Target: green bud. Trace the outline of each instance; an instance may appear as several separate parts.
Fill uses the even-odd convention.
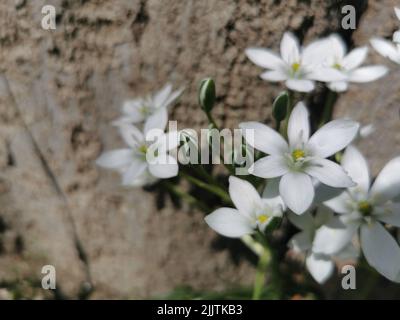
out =
[[[209,113],[212,109],[214,105],[216,96],[215,84],[212,78],[206,78],[201,81],[199,88],[199,103],[202,109],[207,113]]]
[[[287,109],[289,101],[289,96],[287,92],[283,90],[277,97],[274,101],[273,104],[273,116],[277,122],[282,122],[285,118],[287,113]]]

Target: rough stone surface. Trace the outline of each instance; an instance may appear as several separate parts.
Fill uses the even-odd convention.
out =
[[[283,32],[289,29],[307,41],[338,28],[340,2],[316,0],[302,1],[252,0],[170,0],[16,1],[8,0],[0,4],[0,191],[0,281],[8,286],[25,277],[39,278],[42,264],[56,265],[59,289],[69,297],[76,297],[88,280],[96,287],[91,298],[147,297],[165,293],[183,284],[199,289],[220,290],[237,283],[248,284],[252,279],[248,262],[233,263],[228,251],[212,249],[216,235],[204,225],[202,213],[186,208],[178,211],[168,203],[159,212],[154,194],[137,189],[122,189],[116,175],[98,169],[93,162],[101,152],[121,145],[121,141],[109,122],[117,116],[123,99],[154,91],[168,81],[185,86],[186,90],[180,102],[171,111],[171,118],[178,120],[179,126],[200,128],[206,121],[196,104],[197,82],[206,75],[216,78],[218,94],[217,119],[226,126],[232,127],[242,120],[269,120],[270,104],[281,87],[263,82],[257,76],[261,71],[245,58],[244,49],[249,46],[265,46],[277,49]],[[396,153],[390,146],[399,144],[397,77],[394,70],[387,81],[352,89],[340,99],[339,113],[345,112],[366,122],[373,121],[379,124],[379,135],[362,145],[378,163]],[[357,44],[365,43],[372,34],[390,35],[395,26],[391,7],[395,1],[373,1],[354,38]],[[41,30],[41,9],[44,4],[54,4],[57,9],[57,29],[52,31]]]

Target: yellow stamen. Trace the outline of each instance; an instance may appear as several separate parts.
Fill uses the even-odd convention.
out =
[[[342,66],[338,63],[334,63],[333,65],[333,69],[334,68],[338,70],[341,70],[342,68]]]
[[[358,209],[363,215],[367,216],[371,214],[373,208],[369,202],[364,200],[358,203]]]
[[[292,69],[295,73],[296,72],[300,69],[300,63],[295,62],[295,63],[292,64]]]
[[[295,161],[296,161],[305,157],[305,152],[303,150],[299,149],[295,149],[292,153],[292,156]]]
[[[257,217],[258,222],[262,224],[269,220],[270,217],[264,214],[260,215]]]
[[[146,145],[143,145],[138,148],[138,149],[141,153],[146,154],[148,149]]]

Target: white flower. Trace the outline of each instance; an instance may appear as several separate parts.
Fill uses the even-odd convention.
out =
[[[168,106],[178,98],[182,94],[183,89],[172,91],[172,84],[166,84],[163,88],[154,95],[143,98],[139,98],[131,100],[128,100],[123,103],[122,110],[123,116],[113,122],[115,125],[134,124],[144,122],[144,131],[148,131],[154,128],[160,128],[164,129],[168,120]],[[160,127],[160,123],[164,125]]]
[[[297,214],[303,214],[311,205],[314,198],[314,189],[312,177],[326,185],[337,188],[346,188],[354,185],[342,167],[327,158],[346,147],[356,137],[360,124],[350,120],[335,120],[326,124],[310,137],[309,114],[304,104],[300,101],[290,115],[288,127],[288,135],[289,145],[279,133],[265,125],[257,122],[246,122],[239,125],[247,142],[253,147],[269,155],[258,160],[250,167],[249,172],[257,177],[268,178],[281,177],[279,188],[281,196],[288,207]]]
[[[370,42],[373,48],[380,54],[384,57],[389,59],[395,63],[400,65],[400,44],[394,44],[386,39],[375,37],[370,40]]]
[[[400,30],[396,31],[393,35],[393,42],[398,43],[400,44]],[[400,8],[396,7],[394,7],[394,9],[397,19],[400,20]]]
[[[169,178],[178,175],[178,165],[176,159],[167,152],[177,147],[179,142],[178,137],[178,132],[171,132],[165,133],[160,129],[156,129],[143,133],[133,125],[126,124],[120,126],[120,132],[128,148],[114,150],[103,153],[95,162],[102,167],[119,171],[122,176],[122,184],[126,186],[141,186],[153,182],[158,178]],[[144,138],[156,140],[149,142]]]
[[[324,283],[333,273],[335,266],[335,260],[353,260],[358,257],[358,252],[354,246],[350,243],[338,253],[332,254],[326,254],[322,252],[313,252],[313,243],[316,232],[325,224],[332,226],[337,225],[337,217],[333,217],[333,212],[323,207],[319,207],[315,216],[313,216],[309,211],[302,215],[289,214],[288,217],[291,222],[301,231],[292,237],[288,245],[297,253],[302,253],[306,255],[306,266],[313,278],[319,283]]]
[[[287,87],[292,90],[302,92],[309,92],[313,90],[315,86],[314,81],[324,81],[322,82],[338,81],[345,78],[341,73],[336,70],[329,68],[325,68],[321,65],[324,55],[322,49],[326,49],[321,41],[316,41],[310,44],[303,49],[300,46],[296,37],[291,32],[286,32],[283,36],[280,46],[280,57],[268,49],[254,47],[246,49],[246,55],[252,62],[259,66],[270,70],[261,74],[262,79],[275,82],[284,81]]]
[[[269,197],[269,188],[265,193],[265,197],[261,198],[256,189],[247,181],[231,176],[229,179],[229,193],[232,201],[237,209],[223,207],[216,210],[205,217],[206,223],[214,230],[220,234],[227,237],[238,238],[248,234],[252,234],[257,227],[260,231],[264,231],[267,225],[272,221],[274,217],[282,217],[283,204],[279,197],[273,196]]]
[[[326,65],[343,73],[346,77],[346,80],[330,82],[328,86],[332,91],[341,92],[346,91],[348,87],[348,82],[362,83],[374,81],[383,76],[388,72],[388,68],[382,65],[377,65],[360,67],[367,57],[368,49],[366,46],[354,49],[346,54],[347,50],[346,45],[339,35],[333,34],[327,38],[325,45],[327,46],[326,51],[327,57],[325,63]]]
[[[365,257],[369,264],[387,278],[393,281],[400,282],[400,248],[396,241],[380,223],[386,223],[400,228],[400,203],[396,202],[400,194],[400,157],[395,158],[386,165],[370,188],[371,181],[369,169],[366,160],[354,146],[349,146],[343,156],[342,164],[354,181],[358,183],[357,187],[349,188],[339,196],[323,203],[337,213],[341,214],[340,218],[346,227],[342,229],[335,229],[327,227],[317,233],[313,250],[317,252],[333,253],[342,249],[360,229],[360,242]]]

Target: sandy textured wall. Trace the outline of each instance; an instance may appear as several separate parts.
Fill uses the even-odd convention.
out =
[[[149,92],[169,81],[187,88],[181,102],[173,108],[171,116],[179,121],[179,125],[199,127],[206,121],[196,104],[196,89],[198,81],[206,75],[216,78],[219,101],[216,113],[224,125],[232,127],[243,119],[269,119],[270,103],[280,88],[257,79],[259,70],[244,57],[244,49],[251,44],[277,48],[283,32],[289,29],[308,40],[338,28],[339,7],[347,1],[211,0],[117,0],[77,1],[7,0],[0,3],[0,281],[10,287],[23,278],[39,278],[42,264],[56,265],[59,289],[70,297],[75,297],[88,280],[95,285],[94,298],[143,297],[167,292],[178,285],[187,284],[199,289],[222,289],[231,283],[248,283],[251,279],[247,262],[239,260],[234,263],[226,250],[215,249],[215,234],[204,225],[201,213],[189,209],[175,210],[168,201],[162,210],[158,212],[154,194],[137,189],[122,189],[117,175],[99,170],[93,162],[102,150],[120,145],[121,141],[109,122],[118,115],[121,102],[126,98]],[[400,72],[393,71],[388,80],[353,88],[339,100],[339,113],[351,115],[360,120],[377,122],[382,131],[363,146],[376,161],[376,168],[397,152],[390,147],[399,144],[398,96]],[[392,7],[396,1],[371,1],[353,38],[355,44],[365,44],[371,35],[389,36],[396,27]],[[45,3],[55,4],[58,14],[56,31],[45,31],[40,28],[41,8]],[[366,1],[352,1],[359,5],[360,13],[365,9]],[[373,55],[371,61],[383,60]],[[388,137],[390,144],[381,143]]]

